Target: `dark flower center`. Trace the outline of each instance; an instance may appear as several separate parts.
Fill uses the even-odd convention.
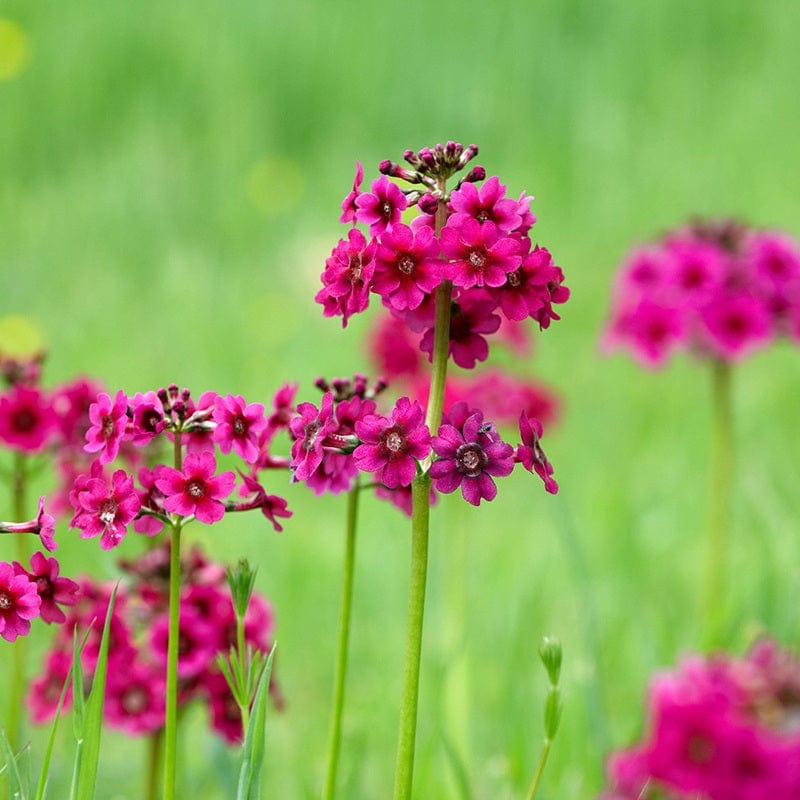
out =
[[[708,764],[712,760],[715,750],[713,742],[709,740],[706,736],[699,734],[690,735],[687,745],[687,754],[690,760],[695,763],[701,765]]]
[[[22,408],[14,416],[14,426],[15,430],[25,432],[31,431],[35,428],[38,421],[38,416],[31,410],[27,408]]]
[[[232,425],[233,431],[236,436],[241,436],[245,434],[247,430],[247,426],[245,420],[241,416],[237,416],[234,420]]]
[[[53,593],[53,585],[49,578],[42,576],[36,577],[37,592],[42,599],[52,597]]]
[[[519,270],[515,271],[507,274],[507,285],[513,288],[516,288],[520,286],[522,282]]]
[[[13,600],[11,595],[7,591],[0,590],[0,611],[8,609],[13,605]]]
[[[488,457],[482,447],[477,443],[467,443],[457,448],[455,456],[455,460],[458,471],[468,477],[476,477],[480,475],[488,462]]]
[[[148,432],[155,433],[160,422],[161,422],[162,416],[156,409],[150,409],[143,414],[141,424],[142,429]]]
[[[391,455],[402,453],[406,451],[407,447],[406,439],[402,431],[395,428],[391,428],[386,431],[382,437],[382,444],[386,451]]]
[[[481,248],[471,249],[468,255],[467,260],[471,266],[477,269],[483,269],[486,264],[487,256],[485,249]]]
[[[313,449],[321,427],[321,424],[316,420],[304,426],[304,433],[303,446],[306,451],[312,450]]]
[[[102,434],[104,438],[109,438],[114,432],[114,418],[110,415],[105,415],[102,419]]]
[[[725,329],[732,335],[737,336],[741,336],[747,333],[749,328],[748,321],[744,316],[737,314],[731,314],[725,321]]]
[[[362,262],[359,254],[351,254],[349,258],[349,264],[348,268],[350,275],[349,275],[351,282],[355,282],[361,278],[361,274]]]
[[[115,521],[118,509],[118,505],[114,499],[110,498],[101,505],[99,517],[102,522],[107,526],[111,524]]]
[[[413,273],[416,265],[416,262],[414,258],[408,254],[405,254],[399,258],[397,262],[397,267],[404,275],[409,275]]]
[[[205,484],[202,480],[196,479],[192,479],[187,483],[186,490],[189,495],[194,498],[201,498],[205,493]]]
[[[392,204],[387,200],[385,200],[380,203],[379,208],[379,212],[382,218],[388,221],[391,217],[393,209]]]
[[[490,216],[486,209],[481,208],[474,217],[478,222],[482,224],[486,221],[490,219]]]

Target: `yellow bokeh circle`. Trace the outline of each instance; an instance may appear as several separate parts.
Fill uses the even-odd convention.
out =
[[[8,19],[0,18],[0,80],[10,80],[17,77],[24,69],[28,62],[29,52],[28,37],[21,27],[16,23]]]

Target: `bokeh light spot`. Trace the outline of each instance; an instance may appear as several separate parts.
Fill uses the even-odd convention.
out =
[[[42,333],[32,320],[20,315],[11,315],[0,318],[0,355],[20,358],[32,355],[42,350],[44,346]]]
[[[21,74],[27,64],[29,57],[29,48],[27,35],[17,23],[7,19],[0,18],[0,80],[12,80]]]
[[[282,214],[292,210],[299,204],[304,192],[304,177],[299,167],[290,159],[279,157],[265,157],[254,164],[247,177],[247,190],[248,196],[255,206],[263,213],[270,216]]]

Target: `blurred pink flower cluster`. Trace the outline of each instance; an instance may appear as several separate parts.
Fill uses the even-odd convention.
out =
[[[613,754],[608,765],[610,789],[601,795],[601,800],[776,800],[800,797],[800,658],[766,639],[756,644],[743,659],[719,655],[708,658],[690,657],[676,671],[658,676],[651,685],[648,702],[649,720],[644,742],[629,749]]]
[[[165,703],[165,670],[169,627],[168,594],[170,544],[165,542],[138,559],[120,564],[131,580],[119,587],[110,624],[110,642],[104,717],[108,724],[134,734],[150,734],[164,727]],[[178,676],[178,703],[182,706],[198,698],[208,706],[211,728],[230,743],[240,742],[242,735],[240,712],[226,680],[216,663],[217,653],[227,653],[236,642],[236,621],[224,567],[209,560],[196,548],[182,559]],[[113,586],[85,577],[80,580],[80,600],[67,616],[66,624],[59,628],[44,661],[44,670],[31,683],[27,702],[34,722],[43,723],[55,715],[58,698],[72,662],[73,628],[77,626],[79,638],[87,629],[91,631],[81,658],[87,686],[96,667],[101,633]],[[267,654],[271,648],[274,625],[273,609],[263,596],[253,593],[245,619],[245,643]],[[274,701],[281,702],[276,683],[270,686]]]
[[[649,367],[661,366],[676,350],[686,349],[700,356],[735,361],[785,335],[800,342],[800,246],[788,236],[780,232],[756,230],[731,222],[710,222],[691,225],[668,233],[655,243],[635,250],[626,259],[615,281],[610,318],[604,338],[606,348],[628,348],[637,360]]]

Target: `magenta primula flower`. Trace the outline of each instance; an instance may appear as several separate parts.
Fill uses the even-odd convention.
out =
[[[447,223],[458,227],[468,219],[473,219],[482,224],[487,221],[492,223],[503,233],[508,233],[520,227],[523,221],[520,211],[520,206],[526,199],[529,205],[530,199],[524,196],[518,201],[505,197],[506,185],[500,184],[498,176],[492,176],[485,181],[479,189],[473,182],[465,182],[450,194],[450,202],[453,212]],[[530,222],[528,228],[534,223]]]
[[[439,243],[430,228],[421,228],[415,235],[411,228],[399,222],[380,236],[373,282],[373,290],[380,295],[387,306],[398,311],[417,308],[427,294],[431,293],[442,281],[444,264],[439,257]]]
[[[283,529],[276,518],[290,518],[294,513],[287,508],[287,501],[279,496],[267,494],[263,486],[252,476],[246,475],[240,472],[242,483],[239,489],[239,495],[246,499],[239,503],[235,503],[230,506],[231,511],[243,511],[260,509],[265,517],[271,522],[276,532],[281,532]]]
[[[323,443],[327,435],[336,431],[337,425],[333,415],[333,394],[327,391],[323,397],[319,410],[314,404],[308,402],[300,403],[297,407],[298,416],[290,422],[290,430],[294,440],[291,452],[291,463],[294,479],[298,481],[307,480],[322,462],[323,456]]]
[[[719,296],[702,309],[701,317],[706,329],[705,342],[714,354],[725,360],[732,361],[740,359],[758,347],[767,343],[772,337],[773,333],[769,311],[763,302],[745,290],[735,294],[731,293]]]
[[[83,450],[90,453],[100,453],[99,459],[102,464],[109,463],[115,459],[119,451],[119,447],[128,425],[127,409],[129,400],[123,391],[119,389],[112,403],[111,397],[106,393],[100,393],[97,397],[97,401],[90,406],[89,417],[91,424],[86,434],[86,443]]]
[[[465,288],[478,287],[498,287],[505,284],[507,274],[515,271],[521,263],[520,244],[517,239],[507,236],[493,223],[487,221],[482,224],[472,218],[468,218],[458,227],[452,226],[449,219],[441,234],[441,248],[444,255],[452,261],[446,268],[447,277],[457,286]]]
[[[41,600],[40,613],[42,620],[47,623],[62,623],[66,620],[66,616],[59,606],[74,606],[78,600],[79,585],[75,581],[59,575],[59,563],[55,557],[47,557],[38,551],[31,556],[30,570],[25,569],[20,563],[15,561],[13,565],[16,574],[20,575],[25,574],[36,586],[37,592]]]
[[[70,497],[75,513],[70,523],[70,527],[80,528],[80,538],[91,538],[101,534],[100,546],[107,550],[118,546],[127,533],[127,527],[134,519],[142,506],[134,485],[133,477],[121,469],[114,471],[110,485],[103,475],[99,460],[93,463],[91,478],[84,475],[78,477]]]
[[[437,457],[430,469],[436,490],[445,493],[451,493],[460,487],[465,501],[477,506],[482,499],[491,500],[495,498],[497,489],[492,476],[499,477],[511,474],[514,464],[514,448],[499,438],[492,425],[484,423],[482,412],[475,410],[469,415],[460,427],[445,422],[439,429],[439,435],[432,438],[431,445]]]
[[[31,520],[19,523],[7,522],[0,522],[0,533],[31,533],[39,535],[42,546],[49,551],[54,551],[58,548],[54,540],[54,531],[55,521],[52,515],[45,513],[44,508],[45,497],[43,495],[39,500],[37,517]]]
[[[163,514],[164,510],[163,506],[164,494],[157,487],[155,483],[156,477],[155,471],[142,466],[137,473],[138,482],[140,487],[137,491],[142,510],[147,509],[154,512]],[[151,537],[163,530],[164,521],[149,513],[142,513],[133,520],[134,531]]]
[[[402,212],[408,205],[407,199],[401,189],[383,174],[371,184],[371,192],[360,193],[355,200],[356,209],[355,218],[358,222],[369,225],[370,235],[375,236],[400,221]]]
[[[267,420],[264,415],[265,407],[260,403],[247,404],[241,395],[228,394],[225,398],[217,396],[214,406],[213,419],[216,424],[214,439],[222,453],[229,453],[232,449],[246,462],[252,464],[257,461],[259,454],[259,436],[267,427]]]
[[[18,636],[28,634],[30,630],[30,620],[40,615],[41,599],[37,591],[37,584],[30,580],[27,574],[17,574],[12,565],[6,562],[0,562],[0,636],[10,642],[15,641]]]
[[[355,429],[361,443],[353,453],[353,459],[360,470],[377,473],[375,478],[390,488],[410,485],[416,475],[417,463],[428,456],[430,449],[430,433],[424,421],[424,413],[421,405],[402,396],[397,402],[389,418],[381,415],[368,415],[356,423]]]
[[[323,316],[342,316],[342,325],[346,327],[349,317],[366,309],[369,303],[369,292],[375,267],[374,259],[377,246],[376,239],[371,239],[368,244],[362,233],[354,228],[349,231],[347,240],[341,239],[333,250],[330,257],[326,261],[325,268],[321,276],[323,287],[315,296],[315,301],[323,305]]]
[[[58,419],[49,401],[39,389],[23,385],[16,385],[0,396],[0,440],[10,447],[26,453],[37,453],[49,444],[58,422]]]
[[[180,618],[179,629],[180,649],[178,665],[178,676],[183,679],[195,678],[205,670],[216,655],[215,630],[219,621],[204,617],[182,599],[180,606]],[[166,664],[169,634],[169,615],[165,613],[155,619],[150,626],[150,643],[155,656],[162,664]]]
[[[543,431],[541,423],[538,419],[530,418],[523,410],[519,419],[519,427],[522,444],[516,448],[516,458],[528,471],[535,472],[543,481],[547,492],[554,494],[558,492],[558,484],[552,477],[554,470],[541,447],[540,441]]]
[[[224,516],[225,506],[221,501],[233,490],[235,482],[235,474],[231,470],[215,476],[216,460],[212,452],[187,453],[181,471],[162,465],[156,469],[156,486],[164,495],[163,506],[166,511],[184,516],[194,515],[201,522],[209,524],[219,521]]]
[[[109,725],[135,735],[158,733],[164,726],[166,703],[164,671],[163,665],[136,660],[133,664],[128,664],[125,670],[110,669],[108,673],[103,715]]]
[[[131,441],[136,446],[143,446],[147,444],[164,429],[167,423],[162,402],[155,391],[149,391],[145,393],[137,392],[130,401],[132,415],[131,434]]]

